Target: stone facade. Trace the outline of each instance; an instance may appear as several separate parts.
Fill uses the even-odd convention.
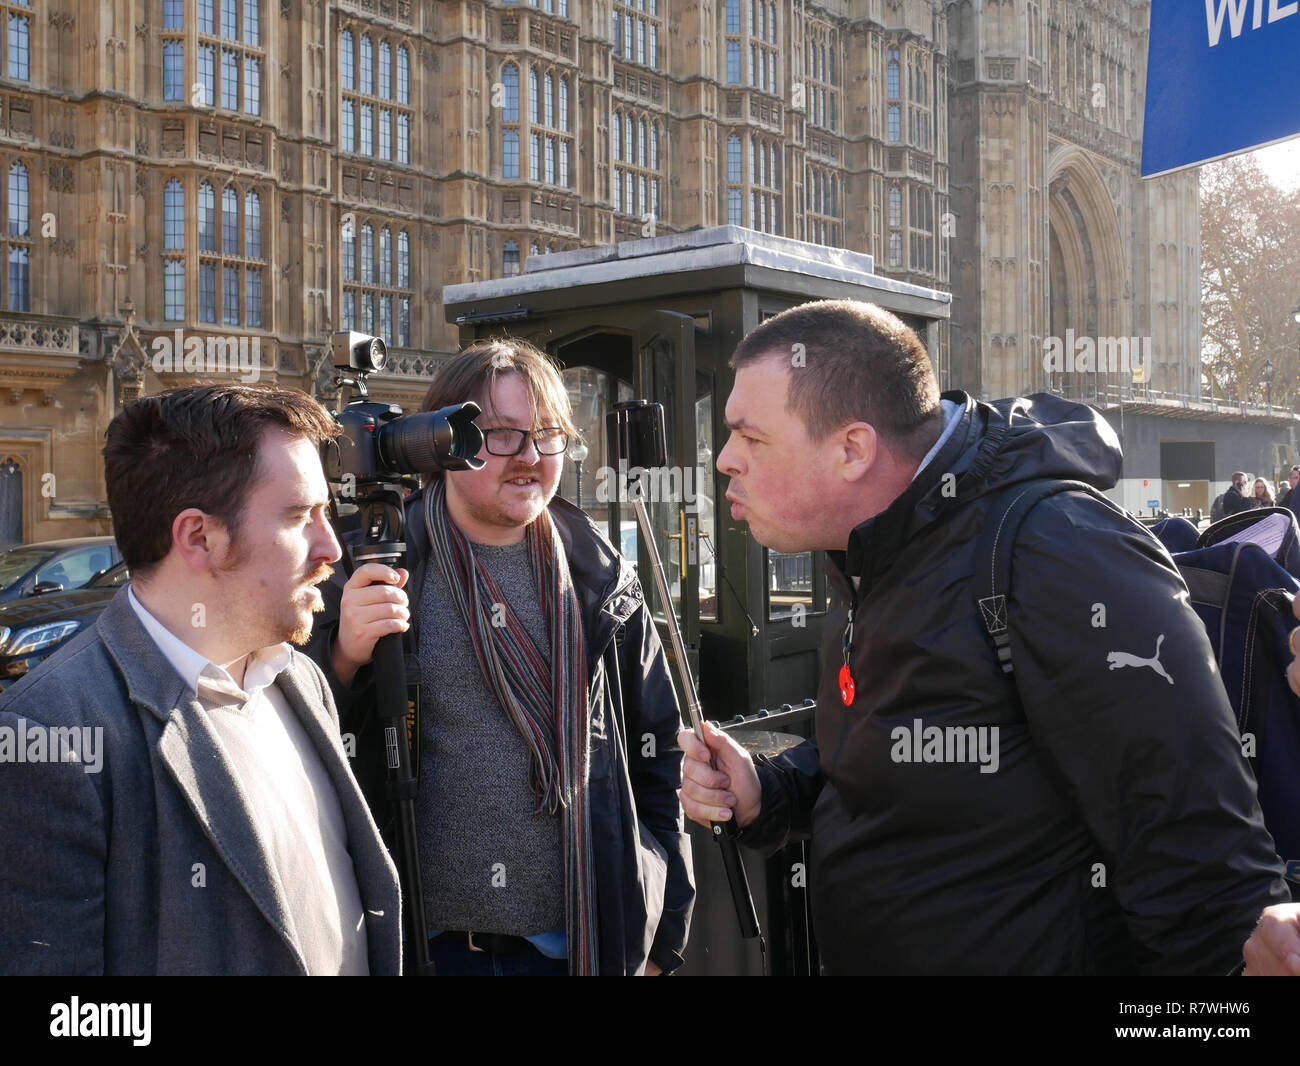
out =
[[[1084,391],[1118,380],[1104,375],[1046,377],[1041,353],[1049,335],[1153,336],[1156,388],[1197,392],[1199,251],[1195,174],[1144,183],[1137,177],[1148,3],[1122,0],[534,0],[121,0],[0,3],[9,31],[0,42],[0,142],[7,265],[0,292],[0,523],[21,495],[21,540],[107,531],[97,452],[106,422],[125,399],[223,372],[212,356],[255,339],[259,376],[332,398],[328,335],[344,325],[387,335],[395,362],[374,393],[410,406],[456,342],[441,305],[442,287],[526,270],[531,255],[727,223],[872,254],[879,273],[954,293],[953,321],[931,353],[945,383],[993,396],[1049,386]],[[204,358],[180,359],[191,340]]]

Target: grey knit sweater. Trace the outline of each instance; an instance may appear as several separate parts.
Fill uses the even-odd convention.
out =
[[[431,930],[468,930],[525,936],[564,929],[562,841],[559,816],[533,813],[534,801],[528,778],[528,747],[484,680],[471,642],[436,560],[428,561],[418,617],[421,672],[422,732],[417,819],[427,924]],[[527,544],[506,546],[472,545],[549,664],[550,637],[528,561]]]

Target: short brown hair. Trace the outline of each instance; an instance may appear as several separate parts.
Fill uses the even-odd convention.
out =
[[[108,498],[115,536],[123,558],[133,572],[144,573],[162,561],[172,548],[172,524],[179,513],[192,507],[219,518],[238,542],[243,504],[256,473],[260,441],[266,427],[280,427],[294,438],[305,438],[318,446],[338,432],[332,414],[301,391],[253,385],[222,383],[175,388],[130,402],[109,424],[103,451]]]
[[[938,385],[928,356],[917,335],[899,319],[876,305],[850,300],[826,300],[798,305],[762,323],[744,338],[731,357],[731,365],[738,369],[770,356],[788,360],[791,370],[786,409],[798,412],[813,440],[821,440],[847,423],[866,421],[903,453],[919,458],[933,445],[941,413]]]
[[[529,397],[532,428],[540,428],[539,411],[548,409],[571,439],[580,436],[572,420],[571,405],[559,368],[550,357],[526,340],[506,337],[473,343],[439,368],[420,408],[426,412],[471,400],[483,407],[498,379],[509,374],[518,374],[522,378]]]

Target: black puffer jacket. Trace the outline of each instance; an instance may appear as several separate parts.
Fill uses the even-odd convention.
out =
[[[1123,513],[1080,491],[1051,496],[1031,510],[1016,541],[1008,606],[1015,679],[1000,674],[971,591],[977,541],[988,510],[1006,486],[1032,478],[1065,477],[1109,489],[1120,472],[1121,454],[1112,429],[1090,409],[1048,395],[987,405],[950,392],[965,411],[948,442],[888,510],[855,528],[846,553],[832,553],[831,575],[840,603],[827,620],[826,672],[819,694],[815,740],[761,766],[763,813],[742,839],[763,848],[811,833],[810,886],[818,944],[829,972],[882,974],[1227,973],[1263,908],[1288,899],[1209,643],[1172,561],[1154,538]],[[982,773],[979,761],[916,761],[929,727],[997,727],[997,771]],[[855,703],[845,708],[836,681],[847,604],[855,604]],[[1158,659],[1169,679],[1124,655]]]
[[[597,898],[599,972],[603,975],[633,974],[643,969],[648,956],[666,973],[681,966],[695,897],[690,843],[677,794],[680,784],[681,754],[675,738],[681,720],[664,652],[633,568],[610,545],[582,511],[557,498],[548,506],[561,538],[580,603],[587,645],[591,745],[590,796]],[[355,735],[356,756],[352,766],[379,826],[391,848],[396,816],[384,793],[385,770],[383,746],[375,724],[372,667],[363,667],[346,689],[333,670],[331,654],[337,629],[344,568],[339,566],[334,581],[322,587],[327,609],[318,617],[306,652],[324,669],[339,708],[342,733]],[[411,647],[418,647],[419,600],[428,550],[422,491],[406,500],[409,581],[405,587],[411,599]]]

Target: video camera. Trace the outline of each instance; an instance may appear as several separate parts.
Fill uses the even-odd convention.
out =
[[[385,367],[387,360],[386,345],[381,338],[354,331],[338,331],[332,337],[332,363],[339,372],[335,384],[351,386],[353,394],[343,411],[335,415],[343,433],[324,447],[322,459],[328,480],[344,484],[344,495],[363,495],[367,486],[401,482],[405,476],[448,470],[480,469],[484,462],[476,457],[483,444],[482,434],[473,421],[481,409],[473,402],[452,405],[436,411],[404,415],[400,406],[369,400],[366,376]]]

